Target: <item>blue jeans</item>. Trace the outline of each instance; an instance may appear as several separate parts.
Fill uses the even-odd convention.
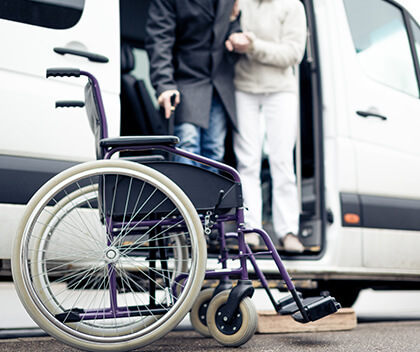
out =
[[[217,161],[222,161],[224,156],[224,146],[227,128],[227,117],[223,106],[217,94],[213,94],[211,109],[210,113],[209,128],[205,129],[202,128],[190,123],[183,123],[175,126],[174,129],[175,135],[180,138],[179,148]],[[189,159],[175,155],[174,161],[203,167],[211,170],[211,168],[205,166]]]

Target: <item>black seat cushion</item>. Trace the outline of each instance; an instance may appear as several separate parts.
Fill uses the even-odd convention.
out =
[[[180,187],[192,202],[197,211],[204,214],[207,210],[213,210],[218,202],[220,191],[223,191],[223,197],[218,209],[220,213],[227,213],[233,208],[241,207],[243,205],[242,198],[241,185],[226,177],[196,166],[164,161],[159,161],[155,162],[147,162],[146,165],[160,172],[168,177]],[[106,207],[106,213],[111,216],[116,220],[126,218],[128,213],[135,214],[135,218],[140,218],[146,214],[165,214],[173,211],[173,205],[168,201],[163,193],[159,191],[155,192],[154,188],[139,181],[123,177],[117,179],[113,176],[107,176],[105,180],[105,198],[104,203]],[[126,196],[130,190],[130,197]]]
[[[141,135],[147,135],[168,134],[167,122],[157,109],[154,104],[143,80],[136,78],[131,72],[135,66],[135,60],[132,49],[128,44],[123,44],[121,51],[121,129],[120,133],[122,136]]]
[[[149,166],[165,175],[178,185],[186,194],[199,212],[204,211],[211,210],[215,207],[218,200],[220,191],[224,192],[222,200],[218,209],[226,211],[243,205],[241,186],[230,179],[214,172],[196,166],[167,161],[159,162],[146,162],[145,165]]]

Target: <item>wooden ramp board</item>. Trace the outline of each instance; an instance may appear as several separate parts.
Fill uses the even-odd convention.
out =
[[[258,320],[257,333],[283,333],[306,332],[336,331],[345,330],[350,330],[355,328],[357,324],[357,318],[354,309],[350,308],[343,308],[334,313],[317,321],[304,324],[296,322],[291,316],[283,316],[278,314],[274,311],[258,311]]]

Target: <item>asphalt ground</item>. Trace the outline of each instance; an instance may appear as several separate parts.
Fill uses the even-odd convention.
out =
[[[257,334],[246,344],[238,348],[229,348],[219,345],[214,339],[204,338],[193,330],[188,317],[173,331],[157,342],[135,351],[163,351],[167,352],[176,351],[203,351],[207,352],[220,351],[283,351],[328,352],[332,351],[379,352],[420,351],[420,291],[383,291],[363,290],[354,307],[358,320],[356,329],[345,331],[275,334]],[[0,283],[0,352],[18,351],[31,352],[56,351],[65,352],[78,350],[68,346],[46,335],[29,317],[21,305],[12,283]],[[270,309],[270,305],[263,290],[257,290],[253,298],[258,310]]]
[[[282,352],[288,351],[299,352],[338,352],[342,351],[351,352],[412,352],[420,351],[420,320],[414,321],[400,321],[359,323],[355,329],[347,331],[276,334],[256,334],[249,342],[238,348],[230,348],[219,345],[213,338],[205,338],[194,331],[188,330],[178,330],[170,333],[155,343],[136,350],[138,352],[184,352],[195,351],[214,352],[218,351],[257,352],[263,351]],[[41,352],[45,351],[58,352],[71,352],[79,350],[63,344],[50,337],[32,337],[30,338],[0,339],[0,352]]]

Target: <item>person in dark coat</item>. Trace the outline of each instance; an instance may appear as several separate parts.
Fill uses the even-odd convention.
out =
[[[151,0],[146,27],[146,48],[149,57],[151,82],[155,89],[159,105],[164,108],[166,118],[172,118],[171,97],[175,94],[174,105],[175,133],[180,139],[180,148],[208,157],[221,162],[224,154],[224,142],[228,122],[234,129],[236,124],[236,111],[233,82],[234,58],[231,52],[233,48],[229,43],[229,38],[232,33],[240,32],[237,4],[237,0]],[[185,158],[182,162],[193,163]]]

